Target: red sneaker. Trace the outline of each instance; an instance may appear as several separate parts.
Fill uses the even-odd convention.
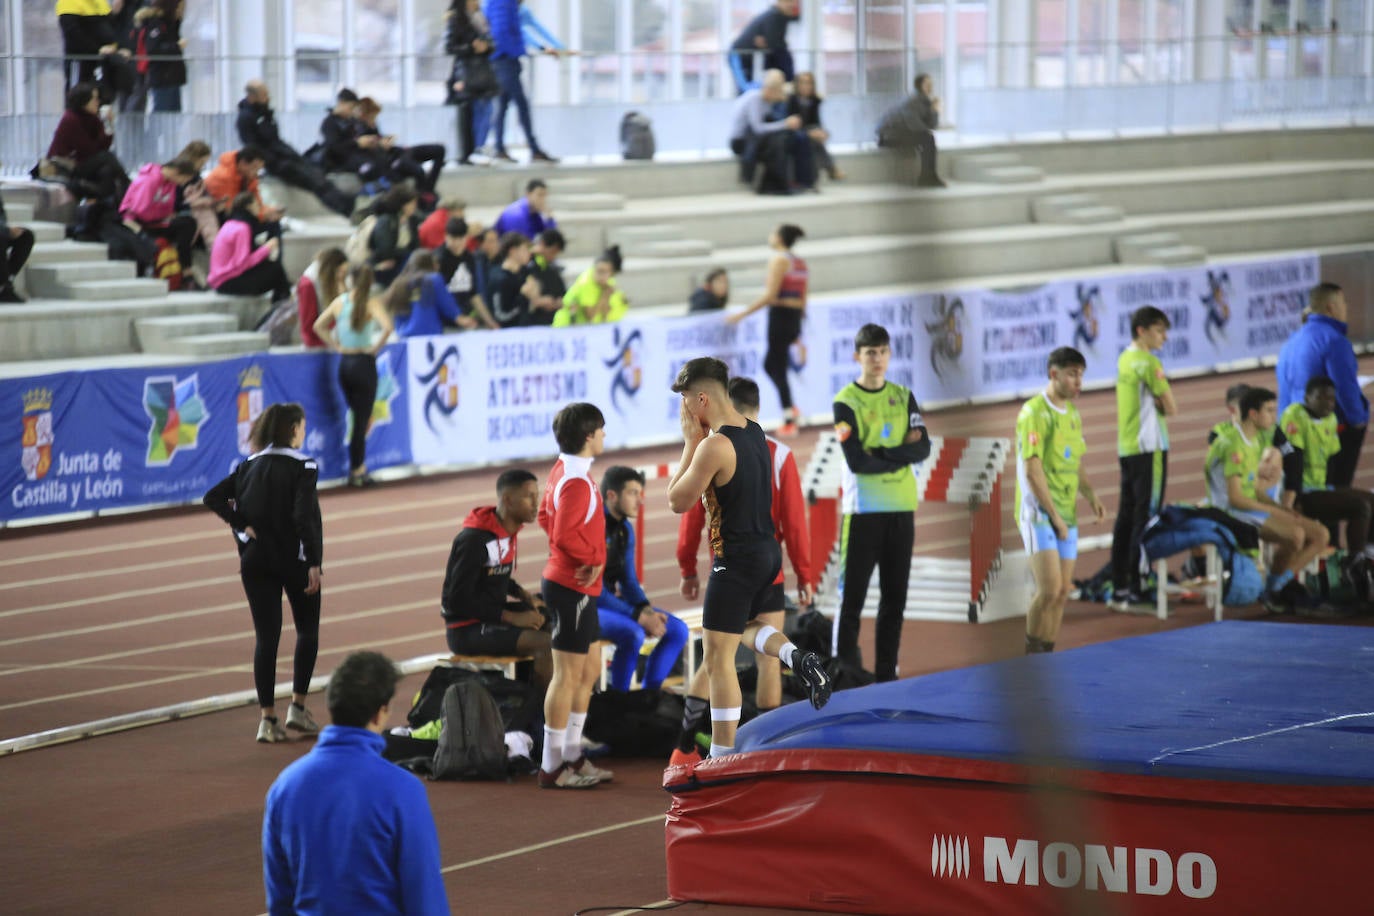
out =
[[[778,437],[785,438],[792,438],[799,435],[799,426],[794,422],[789,420],[785,422],[776,429],[775,433]]]
[[[671,766],[685,765],[694,766],[704,760],[703,756],[698,747],[694,746],[691,750],[685,752],[679,749],[674,749],[670,757],[669,764]]]

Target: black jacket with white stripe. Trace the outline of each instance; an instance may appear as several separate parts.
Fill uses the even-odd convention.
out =
[[[247,545],[246,528],[252,526],[257,536],[259,549],[268,557],[285,562],[297,561],[313,568],[322,564],[322,524],[317,492],[318,468],[314,459],[296,450],[287,448],[268,448],[248,458],[229,475],[208,491],[203,503],[228,523],[235,532],[241,556]]]

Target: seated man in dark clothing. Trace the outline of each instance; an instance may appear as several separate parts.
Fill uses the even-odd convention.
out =
[[[740,160],[742,181],[756,185],[760,192],[785,193],[814,188],[816,177],[813,153],[809,137],[802,129],[801,117],[785,114],[783,108],[787,95],[783,75],[778,69],[765,72],[761,88],[745,91],[734,103],[730,141],[731,149]],[[756,166],[764,166],[763,173],[755,183]]]
[[[14,288],[14,281],[28,259],[35,241],[34,233],[30,230],[20,227],[11,227],[8,223],[2,200],[0,200],[0,303],[21,303],[25,301]]]
[[[923,187],[946,187],[945,182],[939,178],[937,171],[937,151],[933,131],[939,126],[940,100],[932,95],[932,81],[929,74],[922,73],[916,77],[914,86],[916,91],[912,96],[885,112],[880,121],[877,132],[880,147],[898,149],[916,149],[920,160],[920,173],[917,184]]]
[[[321,170],[307,161],[299,152],[281,138],[270,103],[270,94],[266,84],[257,79],[247,83],[245,98],[239,103],[236,128],[243,145],[255,147],[264,153],[266,171],[291,185],[313,192],[329,209],[346,217],[351,216],[354,206],[354,198],[329,182]]]
[[[423,144],[409,147],[399,145],[395,136],[382,134],[377,120],[382,108],[372,97],[365,97],[359,101],[357,112],[358,141],[390,182],[395,184],[408,179],[414,181],[417,189],[424,194],[434,194],[447,152],[442,144]]]
[[[755,52],[763,52],[763,70],[777,69],[782,73],[785,81],[790,82],[794,79],[794,66],[786,35],[788,25],[800,17],[799,0],[778,0],[775,4],[751,20],[732,44],[729,54],[730,65],[740,94],[751,88],[754,77]]]
[[[337,92],[335,105],[327,112],[320,125],[320,139],[305,155],[306,159],[320,166],[326,173],[343,172],[355,173],[365,182],[376,177],[370,173],[376,171],[372,164],[368,148],[376,141],[363,142],[360,136],[360,125],[356,117],[359,98],[353,90],[344,87]]]
[[[516,560],[516,538],[522,527],[537,520],[541,492],[534,474],[521,468],[503,472],[497,480],[497,505],[474,508],[453,541],[442,591],[441,612],[445,622],[447,643],[454,655],[507,657],[526,656],[533,660],[532,694],[513,727],[525,731],[543,706],[544,695],[553,674],[550,626],[542,598],[520,587],[511,577]]]

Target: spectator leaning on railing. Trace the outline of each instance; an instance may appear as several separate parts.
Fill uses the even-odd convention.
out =
[[[499,90],[491,62],[492,42],[486,19],[481,10],[481,0],[452,0],[447,15],[445,50],[454,57],[449,80],[447,104],[458,105],[459,164],[472,164],[471,157],[485,144],[491,122],[494,102]]]
[[[778,69],[789,83],[794,77],[793,59],[787,41],[787,27],[801,17],[799,0],[779,0],[775,4],[750,21],[732,44],[729,54],[729,60],[739,93],[754,87],[754,57],[756,52],[763,52],[763,70]]]
[[[514,161],[507,151],[505,143],[505,117],[509,103],[515,102],[519,119],[531,152],[531,161],[553,163],[559,161],[542,149],[534,134],[529,105],[521,79],[521,58],[530,52],[529,45],[555,56],[566,52],[563,46],[521,6],[520,0],[486,0],[485,13],[490,26],[494,47],[491,57],[492,68],[499,88],[495,125],[495,160]],[[535,40],[527,42],[527,36]]]
[[[144,50],[147,56],[147,77],[152,103],[152,111],[178,112],[182,110],[181,87],[187,84],[187,67],[182,53],[187,43],[180,35],[185,8],[184,0],[151,0],[147,8],[152,13],[145,25]]]

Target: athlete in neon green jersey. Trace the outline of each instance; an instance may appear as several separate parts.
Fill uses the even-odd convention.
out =
[[[1131,316],[1132,340],[1119,357],[1117,368],[1118,449],[1121,479],[1120,498],[1112,539],[1113,607],[1121,611],[1145,602],[1141,594],[1140,543],[1148,521],[1162,506],[1167,478],[1168,434],[1165,417],[1178,413],[1175,401],[1159,357],[1154,354],[1166,343],[1170,322],[1164,311],[1149,305],[1137,309]]]
[[[885,379],[890,357],[890,339],[887,330],[876,324],[865,324],[855,336],[855,357],[861,376],[838,393],[833,404],[835,426],[845,460],[843,521],[841,535],[841,605],[835,629],[835,655],[853,664],[860,664],[858,641],[862,608],[875,565],[879,572],[880,595],[875,632],[875,671],[878,681],[895,680],[911,565],[917,492],[911,465],[927,458],[931,445],[914,394],[904,387]]]
[[[1047,367],[1049,382],[1044,391],[1022,405],[1016,424],[1017,453],[1016,520],[1029,556],[1036,589],[1027,614],[1026,654],[1053,651],[1071,584],[1078,546],[1076,503],[1080,494],[1087,500],[1097,520],[1105,518],[1105,509],[1080,469],[1086,447],[1081,419],[1073,402],[1081,391],[1086,360],[1078,350],[1064,346],[1051,352]]]

